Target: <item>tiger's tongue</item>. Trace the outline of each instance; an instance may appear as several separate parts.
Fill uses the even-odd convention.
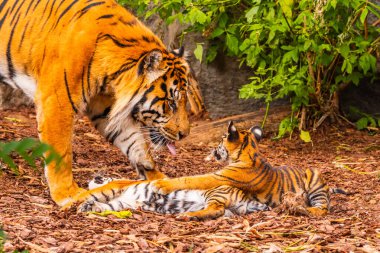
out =
[[[174,156],[176,155],[176,148],[174,142],[170,142],[166,144],[167,147],[170,153]]]

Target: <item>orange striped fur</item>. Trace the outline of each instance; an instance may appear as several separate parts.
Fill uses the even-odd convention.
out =
[[[198,112],[204,109],[198,85],[183,54],[183,50],[169,52],[159,38],[155,35],[129,12],[112,0],[0,0],[0,81],[21,89],[34,100],[36,105],[39,136],[42,141],[52,145],[63,157],[64,165],[59,168],[54,164],[47,165],[45,172],[53,200],[60,205],[65,205],[85,190],[79,188],[73,179],[71,166],[72,162],[72,140],[74,116],[78,113],[87,115],[99,131],[110,141],[120,148],[129,158],[133,167],[137,169],[141,177],[149,179],[162,178],[164,175],[156,169],[148,148],[146,133],[150,134],[156,143],[162,145],[176,141],[188,135],[189,125],[186,109],[187,99],[191,101],[192,111]]]

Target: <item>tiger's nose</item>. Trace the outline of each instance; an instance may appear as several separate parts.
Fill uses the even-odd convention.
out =
[[[189,135],[189,134],[188,130],[187,132],[181,131],[178,133],[178,139],[180,140],[184,138]]]

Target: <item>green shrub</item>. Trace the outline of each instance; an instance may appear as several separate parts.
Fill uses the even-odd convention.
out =
[[[120,0],[118,1],[137,11],[138,15],[147,18],[156,13],[169,24],[175,20],[189,25],[187,31],[201,32],[205,39],[209,40],[210,46],[203,55],[202,44],[198,44],[195,52],[198,59],[205,58],[206,62],[212,62],[218,53],[239,57],[242,63],[252,68],[251,81],[240,89],[240,98],[264,99],[268,105],[274,100],[286,97],[290,99],[293,110],[290,129],[298,126],[293,122],[299,122],[299,128],[317,127],[327,118],[339,121],[339,93],[349,84],[359,85],[361,79],[366,76],[374,77],[376,70],[376,55],[379,51],[380,40],[379,36],[380,28],[368,22],[369,13],[380,19],[380,7],[371,1],[365,0],[227,0],[220,1],[212,0],[192,1],[188,0]]]
[[[2,161],[4,163],[16,174],[19,174],[19,170],[12,157],[12,155],[17,154],[21,156],[31,167],[36,167],[35,160],[41,157],[47,165],[48,164],[54,161],[58,164],[60,164],[62,160],[59,154],[57,154],[51,146],[47,144],[39,142],[38,140],[30,138],[26,138],[19,141],[5,142],[0,142],[0,166]],[[47,152],[48,154],[45,160],[43,155]],[[2,168],[0,167],[0,173]]]

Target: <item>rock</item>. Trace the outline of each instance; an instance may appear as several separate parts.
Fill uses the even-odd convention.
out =
[[[5,84],[0,82],[0,109],[14,108],[16,107],[25,106],[29,106],[33,104],[33,101],[29,98],[20,90],[16,90]]]

